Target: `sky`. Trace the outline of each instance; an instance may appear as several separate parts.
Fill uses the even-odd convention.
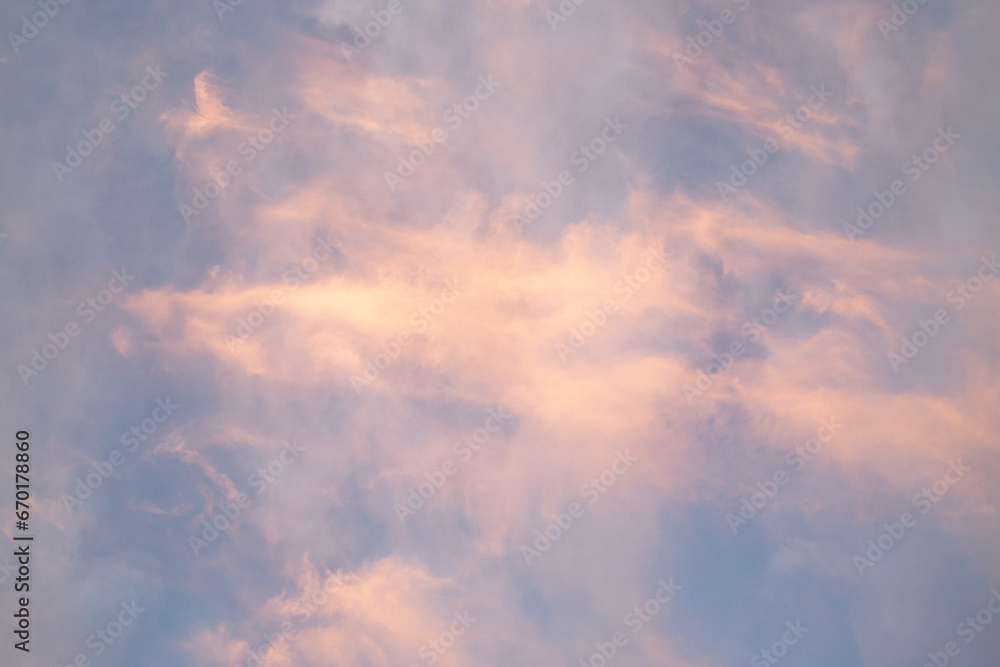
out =
[[[645,666],[976,667],[1000,660],[1000,413],[1000,233],[999,4],[985,0],[709,0],[704,2],[632,0],[242,0],[13,0],[0,6],[0,325],[3,506],[13,513],[18,442],[28,442],[29,530],[3,515],[1,664],[31,667],[354,667]],[[30,590],[17,592],[17,549],[30,534]],[[23,595],[31,616],[28,652],[14,633]]]

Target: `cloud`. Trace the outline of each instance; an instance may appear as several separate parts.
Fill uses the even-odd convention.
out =
[[[241,5],[220,22],[209,4],[195,11],[161,3],[78,12],[79,22],[54,23],[18,60],[3,64],[15,94],[1,100],[9,149],[0,159],[1,275],[9,285],[6,401],[10,431],[33,431],[38,567],[55,578],[38,593],[39,660],[62,664],[91,651],[86,640],[132,592],[150,609],[102,658],[108,665],[251,664],[264,645],[267,665],[413,665],[575,664],[620,630],[627,634],[613,664],[717,667],[747,660],[780,638],[786,621],[800,618],[813,629],[786,660],[818,665],[913,663],[943,644],[996,581],[996,374],[998,281],[977,273],[997,248],[995,40],[982,39],[996,6],[924,7],[886,39],[876,26],[888,9],[879,3],[582,3],[552,30],[556,2],[403,2],[401,11],[349,59],[340,46],[388,5],[372,2]],[[167,82],[66,184],[46,176],[65,143],[87,129],[134,76],[133,62],[165,62]],[[61,500],[169,393],[184,413],[150,438],[72,515]],[[27,386],[16,373],[122,265],[137,279]],[[864,578],[851,561],[959,458],[971,469]],[[625,618],[671,576],[685,588],[635,635]],[[779,471],[790,480],[737,532],[726,519]],[[897,179],[907,187],[858,239],[843,231]],[[736,18],[681,69],[674,59],[725,8]],[[897,369],[889,358],[942,308],[950,319]],[[924,152],[944,126],[962,136],[914,179],[903,166]],[[831,418],[843,427],[800,471],[788,459]],[[187,221],[181,212],[232,160],[241,168]],[[717,189],[770,141],[779,143],[728,198]],[[996,653],[998,639],[987,631],[964,654],[970,662]],[[247,157],[277,111],[292,122]],[[420,163],[392,189],[385,178],[416,152]],[[510,416],[482,444],[474,439],[497,409]],[[193,554],[190,539],[214,524],[217,535]],[[521,549],[542,539],[551,543],[529,564]],[[488,97],[475,96],[483,76],[501,84]],[[624,126],[613,142],[601,135],[609,118]],[[637,460],[625,473],[614,469],[624,451]],[[530,225],[513,223],[534,205],[540,210]],[[423,500],[402,522],[397,507]],[[564,525],[572,502],[583,512]]]

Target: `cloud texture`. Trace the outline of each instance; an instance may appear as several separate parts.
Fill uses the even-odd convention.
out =
[[[690,2],[370,0],[76,2],[24,37],[39,4],[17,1],[0,8],[7,39],[0,57],[0,276],[3,280],[3,433],[32,433],[35,541],[32,653],[0,648],[11,664],[156,666],[673,665],[680,667],[922,665],[955,641],[955,664],[991,665],[1000,653],[1000,619],[983,622],[1000,578],[997,559],[1000,280],[998,91],[1000,6],[985,0]],[[110,635],[124,603],[141,609],[117,639]]]

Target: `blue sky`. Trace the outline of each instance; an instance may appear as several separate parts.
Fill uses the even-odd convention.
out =
[[[31,653],[3,644],[4,664],[393,666],[592,665],[681,667],[923,665],[953,642],[951,665],[989,665],[1000,653],[998,606],[997,449],[1000,152],[997,5],[980,0],[899,4],[877,1],[602,2],[401,0],[87,3],[9,2],[0,11],[0,276],[3,280],[3,432],[31,432],[33,560]],[[628,614],[655,597],[664,580],[680,586],[634,633]],[[11,578],[0,568],[6,610],[13,609]]]

